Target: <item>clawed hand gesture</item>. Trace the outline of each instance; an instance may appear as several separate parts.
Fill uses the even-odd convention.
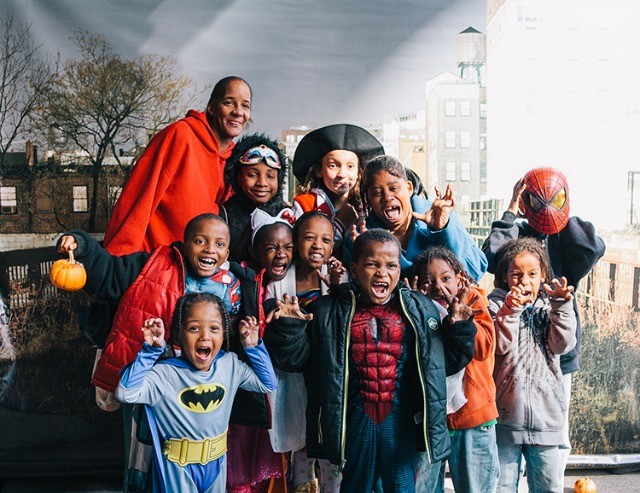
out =
[[[266,321],[268,323],[275,319],[276,320],[282,317],[289,318],[294,318],[307,321],[312,320],[314,314],[308,313],[303,313],[299,305],[298,299],[295,295],[291,297],[285,293],[282,301],[276,300],[277,307],[268,314]]]
[[[356,240],[359,235],[367,231],[365,218],[363,216],[357,223],[352,225],[349,230],[349,236],[352,243]]]
[[[259,325],[258,320],[252,316],[248,316],[240,320],[239,327],[239,331],[241,343],[245,348],[257,346],[259,339]]]
[[[574,287],[569,285],[566,277],[562,276],[560,280],[554,278],[551,282],[551,286],[546,283],[542,286],[549,297],[549,298],[569,300],[572,300],[573,298]]]
[[[343,265],[339,260],[332,256],[325,263],[327,266],[328,272],[325,276],[318,268],[317,272],[320,279],[327,287],[330,287],[331,285],[340,284],[342,280],[343,275],[345,274],[346,270]]]
[[[404,282],[411,290],[418,291],[424,295],[428,296],[428,283],[424,282],[420,283],[417,275],[410,280],[406,276],[403,280]]]
[[[458,293],[454,296],[443,284],[440,288],[440,291],[447,300],[449,317],[452,324],[458,321],[467,320],[482,312],[482,310],[473,310],[470,305],[472,305],[478,300],[478,296],[476,294],[467,304],[466,299],[470,291],[470,284],[468,279],[462,277]]]
[[[512,286],[509,291],[505,298],[505,303],[508,307],[513,308],[519,308],[525,305],[527,302],[528,297],[525,293],[525,288],[521,284],[517,284],[519,285]]]
[[[413,217],[426,223],[431,230],[437,231],[445,228],[449,219],[449,213],[455,208],[455,201],[452,186],[448,184],[443,195],[438,188],[434,185],[435,196],[436,196],[429,210],[425,213],[421,213],[413,212]]]
[[[159,318],[151,318],[144,321],[142,328],[144,342],[154,347],[163,348],[165,345],[164,334],[165,336],[165,330],[163,321]]]

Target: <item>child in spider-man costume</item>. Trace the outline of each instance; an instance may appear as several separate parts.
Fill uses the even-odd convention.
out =
[[[550,278],[559,278],[564,276],[569,284],[577,288],[579,281],[589,272],[604,253],[605,247],[603,240],[597,236],[593,224],[576,217],[571,217],[569,211],[569,188],[566,178],[562,172],[550,167],[539,167],[531,170],[515,184],[511,201],[501,220],[492,222],[492,230],[481,248],[489,261],[488,272],[495,273],[496,265],[495,255],[499,248],[510,240],[522,237],[536,237],[545,245],[550,261]],[[579,366],[578,358],[581,338],[580,322],[574,297],[574,309],[577,321],[577,342],[575,348],[568,353],[561,356],[561,364],[567,409],[564,432],[563,459],[564,465],[568,459],[570,448],[568,425],[568,405],[570,401],[571,381],[571,373],[578,370]],[[522,217],[526,220],[516,222],[517,217]]]
[[[435,304],[426,296],[399,283],[401,244],[390,232],[371,228],[354,241],[350,270],[354,282],[331,286],[331,294],[318,298],[313,315],[303,312],[295,296],[278,300],[265,336],[275,366],[287,371],[304,372],[308,398],[306,413],[306,444],[309,457],[323,458],[341,466],[343,473],[340,492],[371,492],[379,479],[385,493],[414,493],[418,448],[426,449],[429,461],[436,462],[446,457],[451,449],[446,420],[446,377],[465,367],[472,357],[476,330],[473,320],[473,309],[451,296],[448,315],[442,322]]]

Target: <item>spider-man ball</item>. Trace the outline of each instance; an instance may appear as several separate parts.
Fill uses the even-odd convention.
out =
[[[566,226],[569,220],[569,191],[566,178],[562,172],[550,167],[541,167],[530,170],[524,177],[526,187],[520,198],[520,210],[532,228],[541,233],[547,235],[557,234]]]

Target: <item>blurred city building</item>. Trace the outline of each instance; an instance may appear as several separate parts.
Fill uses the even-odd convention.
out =
[[[93,185],[92,168],[81,156],[64,156],[63,162],[52,156],[39,161],[36,147],[28,140],[24,152],[6,153],[4,164],[0,171],[0,251],[5,251],[50,246],[60,232],[73,229],[87,229]],[[119,156],[120,161],[126,166],[119,165],[113,160],[108,160],[103,167],[98,180],[98,192],[95,231],[99,235],[105,231],[113,205],[119,196],[133,157]]]
[[[426,153],[427,165],[426,182],[431,190],[435,184],[443,191],[449,183],[454,190],[457,201],[456,212],[465,226],[470,226],[471,222],[470,203],[485,198],[487,191],[487,136],[486,89],[483,85],[483,74],[485,59],[485,35],[470,27],[456,36],[456,60],[460,71],[459,75],[446,72],[426,81]]]

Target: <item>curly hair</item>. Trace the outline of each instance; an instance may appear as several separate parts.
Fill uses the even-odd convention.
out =
[[[230,316],[222,300],[218,297],[209,293],[188,293],[179,298],[174,314],[170,336],[172,345],[180,345],[180,335],[181,331],[184,327],[185,319],[188,315],[191,309],[196,305],[202,303],[213,303],[217,308],[221,316],[223,324],[223,349],[227,352],[229,343],[229,338]]]
[[[548,255],[544,244],[540,241],[534,238],[527,237],[511,240],[504,244],[496,253],[496,267],[494,281],[494,286],[508,291],[510,289],[506,279],[511,262],[520,254],[525,253],[529,253],[538,259],[542,273],[542,278],[549,278],[550,266]]]
[[[411,273],[411,278],[415,276],[420,276],[420,273],[435,259],[439,259],[448,263],[451,267],[456,275],[459,274],[468,279],[471,284],[476,284],[476,281],[467,273],[462,264],[455,254],[449,248],[442,246],[430,246],[419,254],[414,258]],[[419,281],[425,281],[420,279],[419,279]]]
[[[288,170],[288,160],[286,156],[280,148],[279,143],[263,133],[255,133],[244,136],[236,144],[231,155],[227,160],[224,172],[225,183],[231,186],[236,193],[242,193],[241,188],[238,182],[238,177],[243,166],[238,160],[250,149],[261,145],[265,145],[275,152],[281,164],[281,169],[277,170],[278,174],[278,190],[272,200],[277,198],[281,199],[284,185]]]

